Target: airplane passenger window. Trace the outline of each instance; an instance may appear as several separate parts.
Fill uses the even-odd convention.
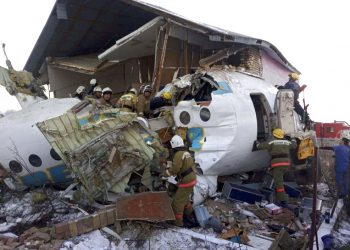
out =
[[[200,116],[201,120],[205,122],[209,121],[211,114],[210,115],[210,110],[207,108],[202,108],[200,112]]]
[[[181,111],[179,118],[182,124],[183,123],[185,125],[189,124],[190,120],[190,115],[187,111],[183,111],[182,113]]]
[[[42,165],[42,161],[40,157],[38,155],[32,154],[29,157],[29,161],[32,166],[36,167],[40,167]]]
[[[57,161],[60,161],[61,159],[61,158],[53,148],[50,150],[50,154],[53,159]]]
[[[18,173],[22,172],[23,168],[20,163],[14,160],[12,160],[11,162],[10,160],[9,166],[11,170],[12,171],[16,173]]]

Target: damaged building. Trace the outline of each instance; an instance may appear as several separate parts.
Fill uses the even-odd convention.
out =
[[[56,2],[47,22],[25,66],[25,70],[32,72],[40,84],[49,86],[51,99],[32,105],[16,114],[1,119],[0,126],[8,137],[12,137],[0,153],[1,170],[5,170],[15,179],[26,186],[43,186],[47,183],[71,185],[60,198],[76,189],[73,195],[76,202],[89,206],[96,201],[105,203],[119,201],[116,206],[77,219],[73,222],[54,224],[52,234],[56,239],[72,237],[114,224],[117,229],[122,221],[132,220],[156,222],[174,220],[169,198],[164,192],[165,186],[159,175],[168,159],[169,140],[175,133],[182,136],[195,161],[197,180],[193,200],[195,205],[205,202],[209,212],[220,218],[219,223],[213,218],[212,225],[216,233],[225,231],[219,236],[232,242],[209,237],[213,244],[237,248],[236,239],[238,233],[243,239],[237,243],[249,244],[248,232],[252,226],[267,220],[273,233],[263,233],[269,228],[268,223],[255,228],[257,237],[249,234],[251,249],[260,245],[251,242],[268,240],[268,244],[262,243],[260,247],[270,246],[273,239],[286,237],[292,246],[295,242],[286,235],[285,228],[301,233],[304,229],[292,211],[276,206],[265,206],[264,201],[273,202],[271,180],[266,183],[254,183],[255,170],[262,170],[269,165],[270,158],[266,151],[254,151],[253,146],[255,141],[269,139],[273,128],[280,126],[287,135],[297,140],[299,147],[297,151],[293,151],[293,164],[304,170],[311,170],[308,157],[313,156],[313,132],[308,130],[302,120],[293,110],[293,92],[286,90],[277,91],[276,85],[282,85],[287,81],[289,72],[298,72],[273,44],[265,41],[188,20],[161,8],[135,0],[122,0],[78,1],[69,0]],[[103,108],[93,101],[68,98],[81,85],[88,87],[91,78],[96,78],[101,87],[110,87],[117,98],[131,87],[139,88],[142,84],[151,84],[155,98],[166,92],[171,94],[170,103],[156,109],[150,119],[141,119],[134,113],[121,111],[117,108]],[[285,187],[296,203],[300,203],[302,191],[292,183],[287,183]],[[248,184],[234,174],[250,172],[253,182]],[[306,212],[302,222],[309,223],[310,204],[299,204]],[[18,124],[15,130],[27,135],[19,138],[8,125],[12,122]],[[192,237],[207,240],[198,233],[183,231]],[[218,196],[218,190],[220,194],[217,202],[205,198]],[[36,144],[30,148],[22,145],[31,144],[35,136]],[[306,236],[302,234],[300,245],[304,245]],[[153,206],[157,209],[149,211],[148,206]],[[122,242],[120,236],[115,237]]]
[[[44,84],[49,84],[50,90],[54,96],[59,98],[66,97],[80,85],[87,85],[91,78],[95,78],[104,86],[110,86],[116,93],[124,91],[133,84],[152,83],[156,89],[178,77],[195,72],[199,66],[205,67],[213,64],[220,65],[230,65],[276,85],[286,82],[288,72],[297,71],[277,49],[268,42],[227,31],[207,25],[195,23],[158,7],[136,1],[103,1],[94,2],[76,1],[57,2],[25,66],[25,70],[29,71],[40,78]]]

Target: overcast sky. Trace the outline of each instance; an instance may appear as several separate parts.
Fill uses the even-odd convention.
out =
[[[346,0],[336,0],[332,1],[316,0],[303,1],[299,0],[290,1],[272,0],[218,0],[214,1],[178,0],[148,0],[146,1],[163,7],[188,18],[223,28],[228,30],[266,40],[274,44],[293,65],[302,72],[301,83],[309,85],[305,91],[306,102],[310,104],[309,110],[312,120],[327,122],[335,120],[345,120],[350,122],[350,114],[348,106],[350,78],[348,74],[350,65],[350,32],[348,26],[350,22],[349,8]],[[22,69],[47,19],[55,0],[2,0],[0,12],[0,43],[6,42],[7,46],[7,53],[16,69]],[[0,112],[10,109],[18,109],[16,102],[6,94],[2,87],[0,93]],[[1,52],[0,57],[0,65],[5,67],[5,58]],[[302,94],[299,101],[302,101]]]

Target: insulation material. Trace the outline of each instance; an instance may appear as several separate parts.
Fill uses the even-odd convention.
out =
[[[107,199],[107,191],[118,192],[123,191],[131,173],[149,166],[149,165],[158,149],[151,148],[145,142],[145,140],[157,140],[155,134],[147,130],[139,124],[134,113],[121,112],[117,109],[111,109],[95,110],[91,105],[86,102],[81,102],[61,116],[44,121],[37,124],[41,131],[77,179],[80,184],[81,191],[90,198],[95,199]]]

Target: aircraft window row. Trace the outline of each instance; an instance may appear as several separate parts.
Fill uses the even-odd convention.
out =
[[[22,164],[15,160],[11,160],[9,163],[9,169],[15,173],[20,173],[23,171],[23,167]],[[42,160],[39,156],[35,154],[31,154],[28,159],[31,165],[35,167],[39,167],[42,166]],[[61,158],[53,148],[50,150],[50,154],[53,159],[60,162]]]
[[[211,116],[210,110],[207,108],[202,108],[200,111],[200,119],[204,122],[210,121],[209,120]],[[191,119],[190,114],[186,111],[182,111],[180,114],[179,118],[181,123],[185,125],[187,125],[189,124]]]

